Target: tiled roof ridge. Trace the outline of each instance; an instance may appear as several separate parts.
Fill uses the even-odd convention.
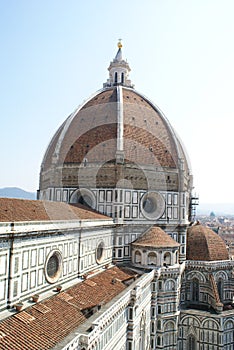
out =
[[[0,222],[25,221],[48,221],[71,220],[100,219],[109,219],[109,217],[103,214],[99,213],[93,209],[84,206],[80,204],[71,204],[63,202],[56,202],[44,200],[36,200],[13,198],[0,198]]]
[[[155,225],[149,228],[136,239],[133,243],[133,244],[140,245],[144,245],[144,244],[148,245],[152,244],[153,247],[153,245],[167,247],[177,246],[181,245],[177,242],[158,226]],[[153,240],[156,236],[160,238],[157,242],[157,238],[154,242]],[[161,243],[160,241],[161,238]]]

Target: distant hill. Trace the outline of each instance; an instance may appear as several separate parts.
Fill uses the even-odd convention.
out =
[[[211,212],[214,212],[215,215],[234,215],[234,203],[200,203],[197,208],[197,214],[200,215],[210,215]]]
[[[32,192],[28,192],[23,190],[23,189],[15,187],[8,187],[0,189],[0,197],[14,198],[27,199],[33,200],[36,199],[36,193]]]

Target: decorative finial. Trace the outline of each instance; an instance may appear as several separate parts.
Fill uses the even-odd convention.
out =
[[[122,42],[121,44],[122,39],[119,39],[118,43],[118,47],[119,49],[122,48]]]

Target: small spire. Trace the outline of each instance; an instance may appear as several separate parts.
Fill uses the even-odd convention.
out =
[[[122,39],[119,39],[117,46],[118,47],[118,51],[116,55],[114,60],[120,62],[121,62],[123,58],[122,57],[122,50],[121,50],[123,45],[122,44]]]
[[[111,63],[110,61],[110,65],[108,69],[109,71],[109,78],[106,83],[103,84],[104,87],[108,87],[117,85],[119,84],[124,86],[133,87],[132,83],[131,82],[128,77],[130,70],[131,70],[127,61],[123,59],[122,54],[122,39],[119,39],[117,44],[118,50],[115,57]]]

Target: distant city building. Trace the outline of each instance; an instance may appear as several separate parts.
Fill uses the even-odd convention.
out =
[[[192,188],[193,180],[188,156],[177,134],[159,108],[145,96],[135,90],[129,78],[130,66],[122,56],[122,45],[119,41],[117,54],[109,66],[109,77],[103,88],[88,99],[67,118],[52,138],[41,165],[38,201],[0,198],[0,348],[8,350],[52,349],[57,350],[134,350],[157,349],[197,350],[220,349],[231,350],[234,346],[234,319],[233,298],[234,294],[233,261],[229,259],[228,251],[223,240],[210,229],[190,220],[194,215]]]

